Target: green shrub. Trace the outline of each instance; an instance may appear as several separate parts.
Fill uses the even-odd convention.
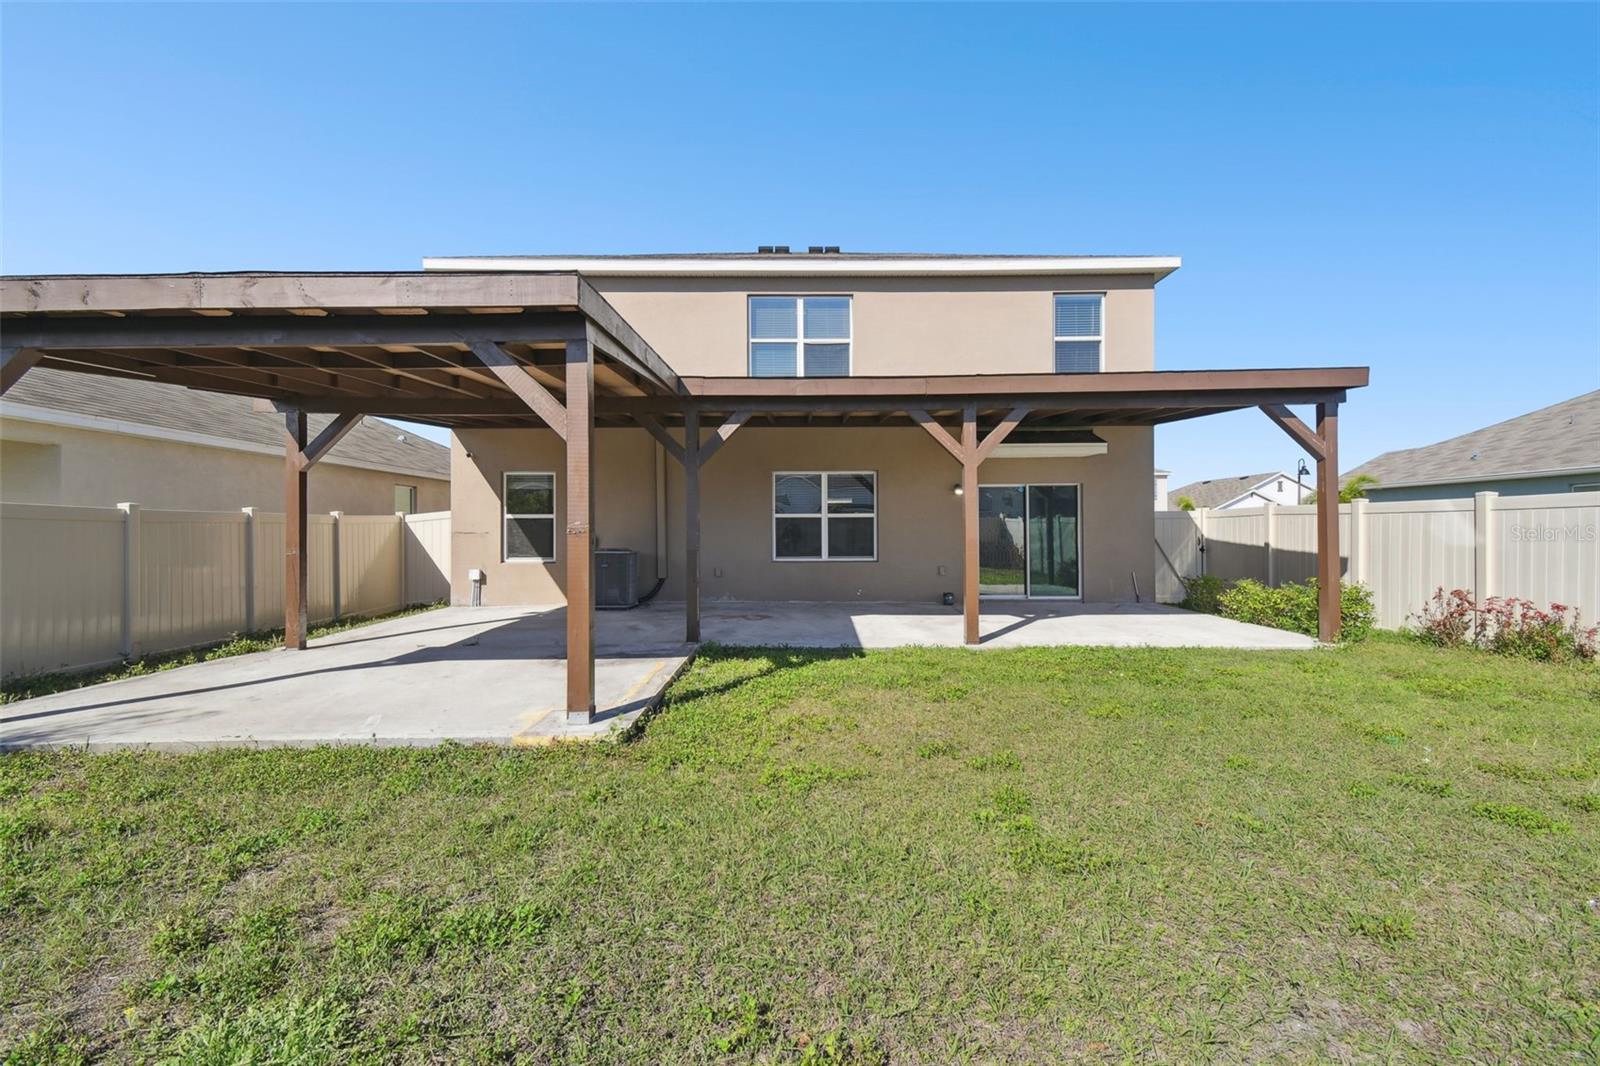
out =
[[[1281,628],[1314,636],[1318,634],[1318,584],[1315,578],[1301,583],[1289,583],[1274,588],[1246,578],[1219,595],[1220,614],[1242,622]],[[1370,590],[1359,584],[1343,583],[1342,588],[1341,611],[1341,634],[1343,641],[1352,642],[1364,639],[1374,627],[1375,618]]]
[[[1200,575],[1182,580],[1186,595],[1179,605],[1190,610],[1211,614],[1221,614],[1220,600],[1226,587],[1221,578],[1211,575]]]

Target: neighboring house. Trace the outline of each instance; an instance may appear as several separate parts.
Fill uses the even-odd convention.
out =
[[[1170,471],[1157,469],[1154,472],[1154,510],[1160,511],[1169,509],[1167,483],[1170,476]]]
[[[1279,505],[1299,505],[1315,490],[1313,486],[1297,480],[1293,475],[1280,472],[1266,472],[1237,477],[1197,481],[1169,491],[1168,497],[1171,507],[1177,508],[1184,499],[1192,501],[1193,507],[1217,510],[1256,507],[1269,503]]]
[[[1344,482],[1363,474],[1377,481],[1365,491],[1370,500],[1385,501],[1459,498],[1490,490],[1506,496],[1600,490],[1600,389],[1493,425],[1424,447],[1386,452],[1342,475]]]
[[[188,389],[175,385],[38,368],[32,371],[0,400],[0,501],[108,507],[127,500],[154,509],[218,511],[253,506],[272,513],[283,510],[284,459],[282,418],[254,410],[251,398]],[[367,514],[443,510],[449,507],[449,449],[380,419],[366,419],[337,443],[309,485],[309,510]],[[313,434],[328,422],[328,416],[312,417]]]

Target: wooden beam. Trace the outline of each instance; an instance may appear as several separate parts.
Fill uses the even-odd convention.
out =
[[[294,457],[299,470],[305,471],[325,457],[338,442],[361,422],[364,416],[357,414],[342,414],[337,416],[307,445]]]
[[[685,413],[684,464],[685,489],[685,640],[697,644],[701,636],[700,615],[700,545],[701,539],[700,516],[700,427],[698,410],[691,408]]]
[[[968,645],[977,645],[980,639],[979,626],[979,525],[978,502],[979,488],[978,473],[979,469],[976,406],[970,403],[963,411],[962,434],[962,451],[965,458],[962,464],[963,554],[963,616],[964,642]]]
[[[9,390],[30,369],[39,362],[44,353],[36,349],[8,345],[0,349],[0,396]]]
[[[715,433],[699,450],[699,463],[703,467],[738,429],[747,422],[752,413],[749,409],[734,411],[717,429]]]
[[[563,439],[567,439],[569,410],[532,377],[531,371],[493,341],[469,341],[470,350],[499,380]],[[593,357],[582,365],[589,391],[585,398],[586,410],[592,429],[593,411]],[[569,342],[568,374],[574,365],[570,355],[572,344],[580,344],[588,351],[588,342]],[[568,404],[571,404],[571,384],[568,380]]]
[[[308,623],[308,578],[309,562],[307,538],[308,525],[307,510],[308,471],[296,461],[307,446],[307,420],[304,412],[293,410],[284,413],[285,468],[284,472],[285,554],[284,578],[285,648],[289,650],[305,649]]]
[[[595,708],[594,685],[594,640],[593,475],[594,425],[593,392],[594,348],[587,340],[567,343],[566,382],[566,406],[563,417],[566,460],[565,562],[567,613],[567,635],[566,660],[568,721],[591,722]]]
[[[1009,412],[985,437],[977,449],[976,461],[980,464],[990,456],[996,447],[1004,441],[1029,413],[1030,408],[1026,406],[1018,406]]]
[[[1338,404],[1320,404],[1317,408],[1317,434],[1323,450],[1317,461],[1317,498],[1316,503],[1319,639],[1329,644],[1340,638],[1342,609],[1341,558],[1339,534],[1340,510],[1338,463]]]
[[[962,447],[926,410],[913,408],[905,412],[960,463],[965,463],[965,455]]]
[[[226,318],[183,317],[71,318],[23,318],[7,320],[7,343],[25,347],[115,348],[133,346],[177,348],[212,348],[296,346],[300,347],[398,344],[413,345],[467,343],[475,340],[509,342],[563,342],[586,334],[581,314],[574,312],[535,312],[522,315],[451,315],[401,316],[356,314],[311,318],[291,314],[238,316]]]
[[[636,416],[636,422],[650,434],[664,449],[668,454],[682,465],[686,463],[686,456],[684,446],[678,443],[653,416],[646,414]]]
[[[1276,424],[1319,462],[1324,456],[1325,450],[1323,441],[1319,435],[1308,427],[1284,404],[1270,403],[1260,405],[1260,409]]]

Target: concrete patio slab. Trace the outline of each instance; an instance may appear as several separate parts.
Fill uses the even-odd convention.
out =
[[[1095,604],[985,600],[980,619],[980,648],[1064,646],[1197,647],[1260,649],[1303,649],[1317,646],[1314,638],[1282,630],[1239,622],[1160,604]],[[705,640],[737,645],[886,648],[908,645],[963,647],[961,608],[900,603],[706,602],[702,607],[702,634]]]
[[[0,708],[0,748],[77,746],[97,751],[132,747],[180,750],[229,745],[292,746],[349,743],[404,746],[445,742],[527,744],[604,736],[629,728],[654,704],[693,651],[681,638],[681,616],[675,634],[665,625],[643,628],[612,615],[601,619],[596,635],[596,716],[589,726],[568,726],[565,720],[564,613],[556,610],[457,607],[408,616],[312,641],[307,652],[271,651],[213,661],[10,704]]]
[[[316,640],[304,654],[273,651],[219,660],[6,705],[0,709],[0,747],[191,748],[231,745],[281,746],[350,743],[417,746],[452,741],[524,745],[607,736],[633,727],[692,656],[693,647],[683,642],[683,604],[659,603],[624,612],[596,613],[596,693],[599,712],[588,726],[569,725],[564,717],[564,610],[452,607],[384,622]],[[1098,605],[985,602],[980,649],[1035,646],[1202,647],[1261,649],[1314,648],[1311,637],[1153,604]],[[706,602],[701,627],[704,639],[730,645],[812,647],[962,646],[960,609],[900,603],[746,603]]]

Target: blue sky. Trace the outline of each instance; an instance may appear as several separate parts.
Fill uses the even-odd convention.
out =
[[[1424,444],[1600,387],[1600,5],[924,6],[4,5],[0,264],[7,273],[270,269],[414,269],[423,255],[753,249],[758,243],[831,244],[862,250],[1182,254],[1186,265],[1158,289],[1159,368],[1367,364],[1374,381],[1345,408],[1345,468],[1386,449]],[[1299,452],[1258,413],[1244,412],[1159,429],[1156,458],[1181,481],[1292,465]]]

